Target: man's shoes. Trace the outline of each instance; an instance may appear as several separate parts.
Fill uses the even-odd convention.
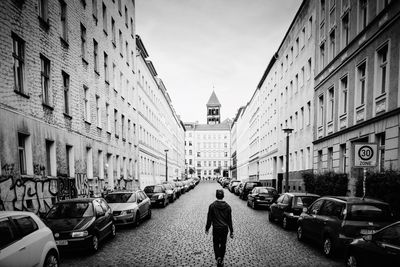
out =
[[[217,267],[223,267],[223,265],[222,258],[218,257],[220,258],[217,258]]]

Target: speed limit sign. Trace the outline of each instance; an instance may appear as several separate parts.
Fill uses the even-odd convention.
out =
[[[371,143],[356,143],[354,146],[354,154],[355,158],[354,167],[360,167],[364,168],[369,167],[375,167],[377,164],[377,154],[378,148],[377,144]]]

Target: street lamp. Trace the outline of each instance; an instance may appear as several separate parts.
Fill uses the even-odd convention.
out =
[[[163,150],[165,151],[165,158],[166,172],[166,181],[168,181],[168,168],[167,161],[168,163],[167,158],[167,154],[169,150],[167,149]]]
[[[288,192],[289,174],[289,135],[292,133],[293,129],[291,128],[286,128],[282,130],[286,133],[286,169],[285,186],[285,192]]]

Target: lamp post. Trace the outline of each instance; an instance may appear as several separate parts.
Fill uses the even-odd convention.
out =
[[[167,158],[168,158],[167,154],[169,150],[167,149],[163,150],[165,151],[165,158],[166,172],[166,181],[168,181],[168,167],[167,162],[168,162]]]
[[[294,130],[290,128],[286,128],[282,130],[286,133],[286,167],[285,184],[285,192],[288,192],[289,176],[289,136],[292,132]]]

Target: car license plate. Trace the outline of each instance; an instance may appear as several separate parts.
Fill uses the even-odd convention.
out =
[[[56,240],[56,245],[63,246],[68,245],[68,241],[66,240]]]
[[[373,234],[377,231],[376,230],[368,229],[361,229],[360,232],[360,234],[365,235]]]

